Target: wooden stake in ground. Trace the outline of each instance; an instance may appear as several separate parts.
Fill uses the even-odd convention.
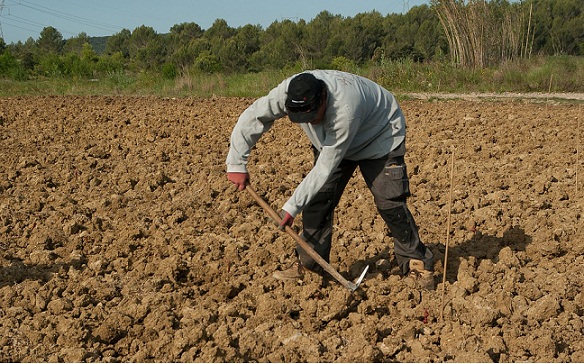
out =
[[[453,185],[454,163],[454,147],[451,154],[450,173],[450,186],[449,197],[448,212],[447,225],[446,240],[444,260],[443,274],[442,285],[441,306],[441,310],[440,317],[443,321],[445,288],[447,266],[449,245],[450,238],[451,222],[452,201]]]
[[[577,202],[578,200],[578,176],[579,160],[579,156],[580,136],[580,119],[578,119],[577,122],[577,127],[576,134],[577,132],[576,143],[576,159],[575,180],[575,198]]]

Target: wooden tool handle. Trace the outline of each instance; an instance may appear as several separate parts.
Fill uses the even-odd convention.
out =
[[[285,230],[289,235],[293,237],[303,250],[308,254],[326,271],[345,287],[352,291],[356,290],[357,285],[347,280],[317,253],[312,247],[289,226],[285,226]],[[272,209],[256,192],[249,184],[245,187],[255,200],[267,213],[279,226],[281,219],[277,212]]]

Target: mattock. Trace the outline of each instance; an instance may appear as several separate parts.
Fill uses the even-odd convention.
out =
[[[355,291],[363,280],[369,268],[369,265],[366,266],[358,279],[354,282],[349,281],[346,279],[325,260],[300,236],[289,226],[285,226],[285,230],[289,235],[293,237],[303,250],[313,258],[320,266],[340,283],[352,292]],[[256,201],[279,226],[281,220],[280,216],[258,195],[252,187],[248,183],[246,189]]]

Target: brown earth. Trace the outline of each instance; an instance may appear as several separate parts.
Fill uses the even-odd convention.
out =
[[[360,175],[352,179],[338,209],[331,264],[352,281],[367,263],[372,267],[360,289],[352,294],[335,281],[310,274],[300,282],[275,282],[271,272],[292,262],[294,240],[280,232],[246,192],[236,192],[223,173],[231,128],[251,99],[165,99],[150,97],[22,97],[0,98],[0,361],[66,362],[164,361],[245,362],[473,362],[480,361],[583,362],[584,268],[584,235],[582,231],[582,162],[579,129],[584,114],[581,102],[406,100],[401,103],[408,119],[408,164],[413,195],[409,203],[425,241],[435,254],[437,291],[421,293],[409,286],[396,271],[391,241]],[[312,166],[307,139],[289,121],[282,120],[260,141],[250,160],[253,186],[277,210]],[[448,240],[446,283],[442,286],[444,259]],[[454,154],[452,194],[450,170]]]

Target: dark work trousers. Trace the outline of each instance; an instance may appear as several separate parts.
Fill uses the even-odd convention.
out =
[[[305,207],[302,212],[303,229],[302,236],[317,253],[329,262],[332,241],[334,209],[338,204],[345,188],[354,171],[358,166],[368,187],[373,194],[375,203],[379,213],[388,226],[394,241],[394,252],[399,266],[403,274],[407,274],[409,270],[409,259],[417,259],[423,261],[426,270],[433,271],[433,253],[421,242],[415,221],[406,204],[406,200],[410,193],[405,161],[404,160],[405,146],[403,142],[397,149],[383,158],[355,161],[343,160],[325,184],[317,194]],[[296,251],[301,262],[306,268],[317,271],[321,271],[319,265],[298,245]],[[313,148],[316,160],[319,153]]]

